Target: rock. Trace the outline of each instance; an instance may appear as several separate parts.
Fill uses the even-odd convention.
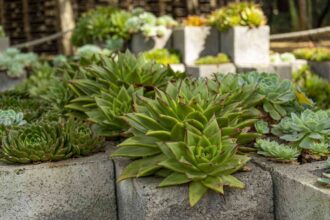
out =
[[[188,64],[194,64],[197,59],[204,56],[211,55],[217,55],[220,50],[220,35],[217,29],[205,26],[206,27],[195,27],[187,26],[178,28],[173,31],[173,48],[179,51],[182,55],[183,63]]]
[[[231,63],[225,63],[227,64],[211,65],[197,65],[191,66],[193,65],[188,65],[186,69],[187,69],[187,74],[193,77],[204,77],[211,78],[214,72],[215,73],[225,73],[223,74],[231,73],[235,73],[236,71],[235,65]]]
[[[233,62],[234,63],[239,65],[254,64],[269,64],[269,39],[270,31],[269,26],[263,26],[256,28],[252,28],[240,26],[232,28],[225,32],[221,32],[221,52],[228,54]]]
[[[307,61],[310,66],[312,71],[319,75],[320,76],[328,80],[330,80],[330,61],[322,62]]]
[[[1,190],[0,205],[0,220],[20,219],[22,220],[29,219],[36,219],[49,220],[47,219],[62,220],[74,219],[85,220],[93,219],[102,220],[117,220],[115,193],[113,162],[108,159],[108,153],[100,153],[92,156],[77,159],[73,159],[52,163],[46,163],[35,165],[0,165],[0,186]]]
[[[139,33],[138,34],[134,34],[132,38],[131,45],[130,50],[131,48],[132,53],[137,54],[147,51],[152,50],[166,48],[171,48],[172,42],[171,36],[172,34],[172,30],[168,29],[164,36],[162,37],[156,37],[146,38],[143,34]]]
[[[273,219],[273,205],[272,182],[270,174],[251,164],[252,172],[247,172],[234,175],[245,183],[247,188],[243,190],[226,188],[224,196],[209,191],[207,195],[194,207],[189,207],[188,194],[188,188],[186,185],[182,186],[162,188],[157,187],[161,179],[154,177],[149,177],[126,180],[117,183],[118,215],[118,220],[131,220],[135,219],[152,220],[183,220],[181,219],[198,220],[204,219],[207,220],[215,219],[236,220],[240,219],[249,220],[268,220]],[[116,159],[115,163],[116,172],[117,178],[128,161],[120,159]]]
[[[308,219],[326,220],[330,219],[330,190],[321,186],[317,183],[317,179],[322,172],[320,169],[323,167],[325,162],[316,162],[300,165],[293,165],[273,163],[262,157],[256,156],[253,160],[257,165],[270,172],[272,176],[274,188],[274,199],[275,215],[277,220],[310,220]]]

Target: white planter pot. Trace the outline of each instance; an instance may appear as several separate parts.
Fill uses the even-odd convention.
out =
[[[185,27],[181,27],[174,30],[173,35],[173,48],[177,50],[181,53],[183,59],[183,63],[191,65],[195,63],[198,58],[209,55],[217,55],[220,50],[220,41],[219,43],[220,36],[219,32],[214,28],[205,26],[206,27],[193,27],[187,26]]]
[[[270,31],[269,26],[263,26],[256,28],[252,28],[240,26],[232,28],[225,32],[221,32],[221,52],[228,54],[231,58],[231,59],[235,64],[242,65],[269,64],[269,49],[270,45],[269,40]]]

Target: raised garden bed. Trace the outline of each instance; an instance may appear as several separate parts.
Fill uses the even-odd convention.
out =
[[[8,76],[6,71],[1,71],[0,69],[0,92],[8,90],[14,87],[19,84],[25,80],[27,76],[26,72],[25,72],[19,77],[10,77]]]
[[[0,207],[1,219],[56,219],[60,220],[73,219],[96,219],[113,220],[117,219],[113,163],[109,158],[107,153],[100,153],[85,158],[73,159],[52,163],[46,163],[34,165],[8,165],[0,164],[0,184],[1,190]]]
[[[291,219],[289,220],[302,219],[330,219],[330,193],[329,189],[323,187],[317,183],[317,178],[320,177],[321,171],[324,165],[324,161],[309,163],[301,165],[294,165],[274,163],[262,157],[255,157],[253,160],[256,164],[264,169],[264,170],[269,171],[272,177],[274,189],[274,203],[276,220],[284,220]]]
[[[186,69],[187,69],[187,74],[193,77],[204,77],[211,78],[213,73],[225,73],[223,74],[231,73],[235,73],[236,71],[235,65],[231,63],[227,63],[223,64],[220,64],[216,65],[212,64],[208,65],[188,65]]]
[[[206,26],[198,27],[187,26],[185,27],[178,28],[173,31],[173,48],[181,52],[183,63],[188,64],[194,64],[195,60],[201,57],[208,55],[214,55],[218,54],[220,50],[219,39],[219,32],[214,28]]]
[[[241,65],[269,64],[269,32],[270,34],[269,26],[263,26],[256,28],[252,28],[240,26],[230,28],[228,31],[220,33],[221,39],[221,52],[228,54],[233,62],[236,64]]]
[[[214,193],[208,193],[193,209],[189,205],[187,187],[181,187],[179,186],[160,189],[157,187],[161,179],[153,177],[124,180],[117,184],[118,219],[184,219],[224,219],[228,220],[241,219],[248,219],[252,220],[259,219],[273,219],[273,205],[272,182],[269,173],[251,164],[252,172],[239,173],[234,175],[247,184],[245,190],[233,189],[226,189],[224,196],[220,196]],[[116,174],[120,174],[127,161],[128,160],[115,159]]]

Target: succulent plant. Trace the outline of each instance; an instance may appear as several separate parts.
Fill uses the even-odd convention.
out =
[[[257,153],[264,156],[272,158],[278,161],[288,162],[292,161],[296,161],[298,157],[300,154],[300,150],[297,148],[291,147],[287,145],[277,143],[276,141],[272,141],[263,139],[257,139],[255,146],[258,151]]]
[[[129,19],[131,17],[130,13],[126,12],[126,11],[111,7],[101,7],[89,11],[82,16],[79,20],[74,30],[72,37],[72,41],[75,46],[82,46],[88,44],[101,44],[106,42],[106,40],[113,36],[124,39],[129,39],[129,33],[126,27],[126,23]]]
[[[32,53],[21,53],[18,49],[14,48],[9,48],[4,51],[4,52],[0,53],[0,69],[6,71],[8,76],[13,77],[20,77],[25,72],[25,68],[31,66],[37,62],[38,61],[38,57],[36,54]]]
[[[281,54],[277,53],[273,53],[270,55],[270,59],[271,63],[279,64],[282,63],[293,63],[296,59],[294,54],[292,53],[283,53]]]
[[[304,59],[317,62],[329,61],[330,59],[330,50],[326,48],[321,47],[317,47],[315,48],[303,48],[297,49],[293,51],[294,55],[299,59]]]
[[[330,175],[329,171],[330,167],[330,158],[328,158],[326,162],[324,167],[326,170],[327,171],[322,173],[322,177],[320,179],[319,177],[317,181],[324,186],[329,187],[330,187]]]
[[[302,149],[307,150],[311,154],[316,156],[317,158],[315,159],[318,159],[323,156],[323,157],[328,156],[329,152],[329,144],[325,143],[321,142],[323,143],[313,143],[310,145],[306,147],[301,147]]]
[[[330,131],[329,133],[330,125],[330,121],[329,112],[321,110],[315,112],[311,110],[307,109],[299,115],[291,112],[291,117],[285,118],[281,120],[279,124],[275,125],[272,130],[272,133],[277,136],[281,139],[287,141],[295,143],[298,146],[302,148],[310,148],[315,143],[329,143],[330,139]]]
[[[180,63],[180,56],[177,51],[170,51],[166,49],[154,49],[156,50],[148,51],[144,52],[143,54],[147,60],[153,60],[157,62],[158,63],[166,65],[169,64],[176,64]]]
[[[208,56],[202,57],[196,60],[195,63],[196,65],[213,64],[218,64],[229,63],[230,61],[229,57],[226,54],[222,53],[217,54],[219,55],[213,56]]]
[[[245,184],[231,175],[240,169],[249,161],[248,157],[235,154],[237,148],[234,141],[221,135],[221,130],[215,118],[212,118],[206,125],[202,132],[196,131],[196,128],[187,129],[184,140],[176,142],[171,142],[159,143],[162,152],[167,158],[158,164],[164,168],[166,168],[172,172],[160,183],[161,187],[185,184],[189,182],[189,197],[190,205],[193,206],[203,197],[208,190],[212,190],[220,194],[224,194],[224,186],[239,188],[244,188]]]
[[[233,3],[219,9],[215,11],[210,15],[209,20],[210,23],[221,31],[226,31],[230,28],[240,25],[241,26],[258,27],[264,25],[266,22],[266,18],[264,14],[259,5],[252,3],[242,2],[240,3]]]
[[[15,111],[11,109],[7,110],[1,110],[0,108],[0,125],[8,126],[15,125],[22,125],[26,123],[26,122],[23,118],[23,113],[21,112],[15,112]]]
[[[106,49],[101,49],[100,47],[93,45],[88,44],[78,48],[76,53],[75,56],[78,59],[84,58],[86,59],[90,59],[94,56],[97,56],[101,54],[108,55],[110,54],[110,51]]]
[[[254,125],[255,128],[258,133],[263,134],[268,134],[270,131],[269,127],[267,122],[263,120],[258,120]]]
[[[188,16],[188,17],[184,19],[183,24],[186,26],[194,26],[198,27],[202,26],[206,26],[208,23],[207,19],[203,17],[197,16]]]
[[[1,156],[1,160],[7,163],[29,163],[38,162],[55,161],[68,158],[73,155],[71,147],[67,142],[62,132],[62,128],[60,124],[52,123],[42,123],[28,124],[26,126],[16,127],[12,128],[8,133],[3,136],[2,141]]]

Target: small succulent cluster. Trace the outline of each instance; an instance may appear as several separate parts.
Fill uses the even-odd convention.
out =
[[[307,60],[319,62],[328,61],[330,60],[330,50],[326,48],[318,47],[314,48],[302,48],[294,50],[293,53],[298,59],[305,59]]]
[[[285,53],[281,53],[283,54],[277,53],[272,53],[270,56],[270,62],[275,64],[288,63],[292,63],[297,60],[296,59],[295,55],[292,53],[287,52]]]
[[[180,63],[180,56],[178,52],[176,51],[170,51],[166,49],[154,49],[156,50],[148,51],[143,53],[144,57],[148,60],[153,60],[160,64],[166,65],[171,64],[176,64]]]
[[[76,58],[79,59],[83,58],[87,59],[91,59],[93,56],[104,55],[110,55],[110,51],[107,49],[101,49],[100,47],[93,45],[87,44],[83,46],[78,48],[76,53],[75,54]]]
[[[26,123],[26,121],[22,118],[24,117],[22,112],[15,112],[15,111],[11,109],[5,110],[1,110],[0,108],[0,125],[8,126],[17,125],[22,125]]]
[[[186,26],[191,26],[196,27],[207,26],[208,24],[208,20],[205,18],[204,17],[191,15],[192,16],[189,16],[183,20],[183,24]]]
[[[220,64],[229,63],[230,61],[229,57],[226,54],[222,53],[217,54],[219,55],[213,56],[208,56],[202,57],[196,60],[195,63],[197,65],[201,65],[216,64]]]
[[[163,37],[169,29],[173,28],[173,27],[177,26],[177,22],[171,17],[166,15],[157,18],[154,14],[145,11],[141,8],[136,8],[132,10],[132,17],[128,19],[127,24],[126,22],[126,27],[130,33],[141,33],[146,37]]]
[[[6,72],[9,77],[20,77],[25,72],[25,68],[29,67],[35,64],[38,60],[38,58],[36,54],[32,53],[22,53],[17,49],[13,48],[9,48],[4,51],[4,52],[0,53],[0,69],[6,71]]]
[[[329,174],[330,166],[330,157],[326,162],[324,168],[325,168],[325,172],[322,173],[322,177],[318,178],[318,183],[319,183],[326,187],[330,187],[330,172]]]
[[[129,12],[115,8],[111,7],[101,7],[89,11],[82,16],[76,26],[73,33],[72,41],[75,46],[82,46],[86,44],[104,44],[109,38],[114,37],[122,39],[129,39],[129,33],[126,27],[126,23],[131,16]]]
[[[239,3],[233,3],[219,9],[215,11],[211,14],[209,19],[211,24],[216,27],[221,31],[226,31],[231,28],[235,26],[239,26],[258,27],[266,24],[266,18],[262,10],[259,5],[253,3],[247,2],[243,2]]]

